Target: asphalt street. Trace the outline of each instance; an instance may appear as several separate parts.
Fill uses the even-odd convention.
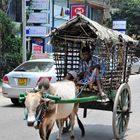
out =
[[[24,116],[24,108],[22,107],[16,107],[11,103],[9,99],[5,98],[0,95],[0,140],[40,140],[38,131],[33,128],[27,127],[26,125],[26,121],[23,120]],[[75,140],[113,140],[114,138],[112,130],[112,112],[107,111],[95,110],[91,110],[89,109],[87,114],[88,114],[87,118],[83,118],[83,111],[81,108],[78,113],[80,118],[84,125],[86,133],[85,132],[85,137],[81,138],[81,133],[77,123],[77,121],[75,125]],[[140,75],[132,75],[129,80],[129,84],[131,89],[132,101],[132,111],[133,113],[131,114],[129,123],[127,131],[123,140],[139,140],[140,138],[140,109]],[[58,130],[56,126],[57,125],[55,125],[51,134],[50,139],[51,140],[55,140]],[[69,133],[62,135],[62,140],[68,140],[69,138]]]

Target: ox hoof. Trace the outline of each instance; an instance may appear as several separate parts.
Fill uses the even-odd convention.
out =
[[[75,137],[73,135],[69,138],[71,138],[71,140],[75,139]]]
[[[32,127],[33,127],[34,122],[27,122],[27,126]]]
[[[37,121],[36,122],[35,121],[33,125],[35,129],[39,129],[39,125]]]

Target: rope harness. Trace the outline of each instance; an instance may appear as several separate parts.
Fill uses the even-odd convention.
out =
[[[39,123],[42,121],[45,116],[45,114],[47,107],[45,104],[46,103],[42,103],[39,105],[38,106],[36,110],[36,112],[35,119],[36,117],[36,122]]]
[[[43,102],[39,104],[36,110],[35,119],[36,126],[37,125],[39,125],[40,121],[41,123],[43,119],[44,119],[46,111],[48,107],[47,106],[44,102]],[[27,110],[28,109],[24,108],[24,117],[25,115],[24,120],[27,120],[28,114]]]

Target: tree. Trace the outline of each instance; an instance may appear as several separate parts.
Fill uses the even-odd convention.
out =
[[[8,0],[1,0],[0,3],[0,8],[1,10],[6,12],[7,8]]]
[[[2,10],[0,10],[0,70],[1,68],[0,79],[6,73],[10,71],[22,62],[21,46],[21,38],[19,38],[15,36],[16,32],[15,26],[12,22]],[[2,69],[3,68],[5,69]]]
[[[118,19],[126,20],[127,22],[127,34],[130,35],[134,34],[139,35],[140,35],[140,1],[138,0],[124,0],[123,2],[122,0],[120,4],[119,2],[119,11],[115,12],[117,13],[112,14],[112,21]]]

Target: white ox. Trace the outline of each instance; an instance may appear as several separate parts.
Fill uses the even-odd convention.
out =
[[[41,121],[39,125],[39,130],[40,136],[42,140],[48,140],[52,129],[54,124],[57,119],[59,123],[59,132],[57,138],[57,140],[60,140],[61,138],[62,129],[63,123],[64,121],[62,120],[68,117],[68,116],[72,116],[70,117],[71,125],[71,139],[75,138],[74,137],[73,131],[75,116],[78,110],[78,106],[75,106],[74,108],[74,103],[60,104],[55,104],[54,101],[50,100],[45,102],[47,109],[45,109],[45,111],[42,115]],[[42,90],[36,93],[31,93],[27,94],[25,102],[25,106],[27,109],[28,115],[27,119],[27,123],[29,126],[34,125],[35,119],[36,110],[39,105],[43,100],[42,99],[42,95],[44,90],[47,90],[48,93],[52,95],[59,96],[62,98],[60,99],[71,99],[75,98],[76,88],[74,83],[75,82],[66,80],[59,82],[53,83],[49,83],[49,81],[45,79],[41,85],[43,88]]]

